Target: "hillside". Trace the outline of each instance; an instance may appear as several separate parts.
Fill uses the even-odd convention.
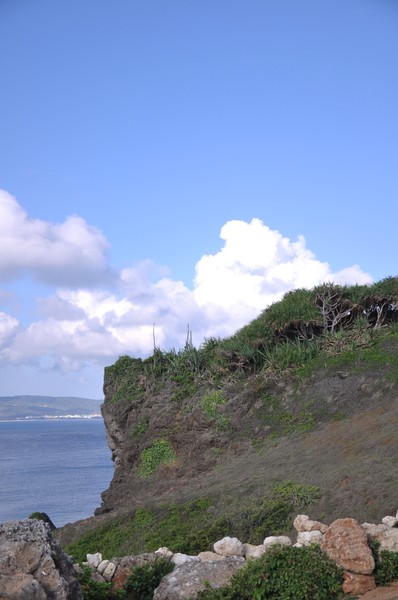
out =
[[[123,357],[105,370],[103,415],[116,472],[96,517],[64,527],[59,533],[60,539],[76,557],[101,549],[104,554],[115,555],[151,550],[166,544],[174,550],[191,552],[210,544],[218,534],[242,536],[254,543],[263,536],[287,530],[291,514],[311,506],[311,516],[329,522],[342,514],[364,520],[373,520],[397,510],[398,484],[396,465],[398,402],[398,278],[389,278],[372,286],[339,287],[330,285],[287,293],[282,301],[271,306],[254,321],[227,340],[209,339],[200,350],[192,347],[189,330],[186,347],[181,352],[157,350],[146,360]]]
[[[72,397],[57,397],[30,395],[22,395],[20,396],[8,396],[0,397],[0,420],[10,420],[30,418],[44,418],[45,416],[58,417],[64,417],[68,415],[91,415],[100,413],[100,409],[101,401],[93,399]]]

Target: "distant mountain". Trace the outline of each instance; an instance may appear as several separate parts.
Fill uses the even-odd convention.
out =
[[[103,400],[97,399],[93,399],[73,397],[60,397],[44,396],[23,395],[19,396],[11,396],[0,397],[0,420],[12,420],[17,419],[55,417],[62,418],[73,415],[90,416],[100,414],[100,406]]]

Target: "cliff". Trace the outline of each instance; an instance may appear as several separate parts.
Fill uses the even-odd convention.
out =
[[[64,543],[74,542],[82,535],[106,523],[115,526],[123,539],[121,520],[131,523],[141,509],[149,510],[159,524],[176,507],[191,506],[178,517],[197,529],[224,519],[224,523],[250,523],[253,531],[254,516],[248,517],[248,504],[287,500],[280,490],[289,489],[289,509],[310,504],[314,518],[331,521],[342,514],[353,515],[361,521],[372,521],[395,510],[398,481],[395,477],[398,405],[398,335],[396,326],[398,289],[398,278],[390,278],[372,287],[339,288],[328,286],[309,291],[300,290],[287,294],[283,300],[228,340],[208,340],[199,351],[191,346],[188,333],[186,348],[180,352],[155,350],[153,356],[145,360],[123,357],[105,370],[103,416],[115,466],[114,477],[94,518],[65,528],[59,534]],[[194,503],[201,501],[203,520],[191,520]],[[121,550],[154,550],[144,536],[140,547],[121,546]]]

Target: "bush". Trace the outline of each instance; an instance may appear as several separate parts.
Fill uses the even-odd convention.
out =
[[[141,460],[138,471],[140,476],[143,478],[148,478],[153,475],[162,464],[167,465],[171,464],[176,459],[176,455],[170,444],[167,440],[160,439],[154,441],[151,447],[143,450],[141,454]]]
[[[216,590],[209,589],[198,594],[197,598],[203,600],[264,600],[268,599],[289,600],[335,600],[345,597],[342,590],[343,572],[316,544],[311,546],[299,548],[283,546],[277,546],[270,550],[257,560],[251,560],[233,576],[230,582],[226,587]]]
[[[112,592],[112,583],[98,582],[92,579],[92,570],[88,567],[83,567],[83,572],[77,576],[82,589],[84,600],[121,600],[125,598],[125,594],[123,590],[120,590],[116,592]]]
[[[174,566],[169,560],[160,557],[152,564],[137,565],[132,568],[131,574],[128,578],[124,589],[126,593],[125,600],[152,600],[154,591],[158,586],[162,578],[173,570]]]

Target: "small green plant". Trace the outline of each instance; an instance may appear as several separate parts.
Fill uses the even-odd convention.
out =
[[[82,573],[78,574],[78,578],[83,594],[84,600],[121,600],[126,598],[124,590],[120,590],[115,592],[112,591],[112,583],[98,582],[92,579],[92,570],[88,567],[83,567]]]
[[[229,420],[227,416],[220,413],[219,411],[219,407],[226,404],[226,400],[223,397],[220,391],[216,391],[204,396],[201,401],[201,408],[204,414],[210,419],[216,422],[219,429],[223,429],[227,428],[229,424]]]
[[[176,455],[169,441],[160,438],[159,440],[155,440],[151,446],[141,452],[140,463],[138,470],[139,475],[144,478],[151,477],[161,465],[169,465],[176,460]]]
[[[372,552],[375,562],[375,581],[378,586],[384,586],[398,579],[398,552],[384,550],[380,550],[380,543],[370,536],[368,542]]]
[[[149,425],[149,419],[146,417],[141,417],[137,423],[131,431],[131,433],[132,437],[136,437],[136,438],[140,437],[144,435],[148,429]]]
[[[283,546],[277,546],[270,550],[257,560],[250,561],[234,575],[226,587],[216,590],[209,589],[201,592],[197,595],[197,600],[263,600],[274,598],[280,600],[337,600],[345,597],[342,589],[343,577],[343,572],[317,545],[299,548]]]
[[[156,559],[153,564],[148,564],[133,566],[131,573],[128,578],[125,585],[126,600],[152,600],[154,591],[159,585],[162,578],[173,570],[174,564],[170,561],[161,557]]]

